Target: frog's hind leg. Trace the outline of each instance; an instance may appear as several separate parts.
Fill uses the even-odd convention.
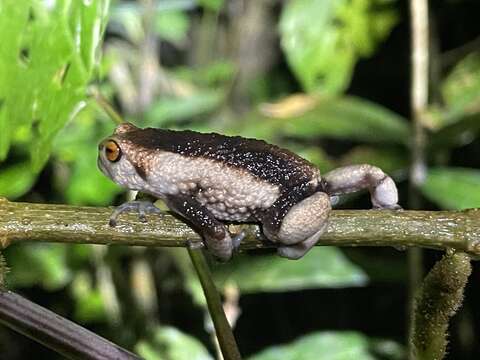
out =
[[[269,214],[262,220],[264,233],[268,239],[279,244],[278,251],[278,255],[291,259],[297,259],[302,257],[311,248],[315,245],[326,228],[328,218],[331,208],[329,196],[322,192],[317,192],[309,196],[285,209],[285,205],[281,208],[280,204],[288,204],[287,200],[281,198],[277,201],[279,206],[273,206]]]
[[[200,232],[209,251],[220,261],[226,261],[231,258],[234,248],[239,245],[244,236],[243,231],[232,238],[225,225],[219,221],[202,205],[193,197],[186,195],[167,196],[166,203],[170,209],[187,220]]]
[[[279,246],[277,249],[277,253],[281,256],[293,260],[299,259],[302,257],[317,243],[321,236],[325,231],[327,227],[327,222],[326,220],[317,232],[306,239],[300,242],[293,245],[283,246]]]
[[[398,192],[394,181],[379,168],[368,164],[356,165],[347,166],[332,170],[323,176],[324,190],[330,195],[339,195],[358,191],[364,189],[369,189],[371,196],[371,201],[374,208],[387,209],[400,209],[398,203]]]

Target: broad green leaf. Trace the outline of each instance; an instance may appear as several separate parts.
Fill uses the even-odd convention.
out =
[[[284,147],[300,156],[314,164],[317,167],[324,173],[331,170],[335,167],[334,163],[322,149],[316,146],[299,146],[296,144],[285,143]]]
[[[367,277],[363,271],[348,260],[337,247],[314,247],[305,257],[298,261],[291,261],[280,257],[276,255],[239,257],[235,258],[226,266],[215,268],[214,275],[217,284],[225,284],[232,281],[244,293],[293,291],[311,288],[336,288],[366,285]]]
[[[403,360],[407,358],[406,353],[406,349],[400,344],[392,340],[386,339],[370,339],[370,346],[371,352],[377,356],[381,359],[398,360]]]
[[[199,340],[176,329],[176,328],[164,326],[165,327],[158,327],[155,331],[154,338],[151,340],[141,340],[135,347],[136,351],[140,356],[146,360],[156,360],[160,359],[179,360],[213,360],[213,358],[208,352],[204,346]]]
[[[13,0],[0,1],[0,34],[2,34],[2,44],[0,47],[0,147],[0,161],[6,157],[10,146],[12,133],[15,125],[19,126],[18,122],[25,123],[22,117],[17,117],[17,125],[12,121],[10,117],[16,110],[15,106],[20,107],[24,105],[22,94],[20,86],[12,88],[12,85],[24,79],[22,64],[26,53],[22,46],[25,28],[28,22],[30,6],[27,1],[18,2]],[[28,84],[28,82],[23,82],[22,85]]]
[[[480,111],[480,98],[480,52],[475,52],[468,55],[457,64],[443,81],[441,85],[441,90],[443,97],[443,102],[442,106],[437,105],[432,107],[425,118],[426,125],[439,133],[435,138],[440,138],[442,142],[449,145],[464,141],[465,137],[459,137],[458,131],[477,131],[479,127],[477,123],[469,121],[472,118],[478,118]]]
[[[56,290],[66,285],[70,280],[72,275],[67,265],[67,258],[69,247],[63,244],[33,244],[19,245],[8,248],[5,252],[8,265],[14,270],[9,274],[8,281],[13,287],[22,287],[41,286],[48,290]]]
[[[0,102],[2,106],[0,113],[0,159],[4,159],[8,152],[13,135],[20,126],[30,127],[30,141],[27,142],[33,171],[38,173],[48,158],[54,137],[67,121],[75,116],[85,104],[85,89],[94,72],[96,55],[104,27],[109,0],[74,1],[60,0],[50,2],[3,0],[0,4],[0,31],[2,35],[2,51],[0,51]]]
[[[30,164],[26,162],[22,162],[5,168],[0,168],[0,196],[3,196],[9,199],[14,199],[26,193],[30,189],[34,182],[36,178],[36,176],[31,169]]]
[[[446,168],[432,168],[428,170],[427,178],[421,188],[423,194],[432,201],[436,203],[442,208],[447,209],[458,210],[470,208],[476,208],[480,207],[480,170],[467,168]]]
[[[272,142],[277,138],[285,136],[311,139],[320,137],[371,142],[376,143],[386,143],[407,144],[409,140],[409,123],[404,118],[377,104],[360,98],[352,97],[331,98],[319,99],[314,107],[305,112],[292,117],[284,118],[272,118],[261,114],[257,112],[248,116],[238,130],[243,135],[261,138]]]
[[[397,247],[394,249],[390,249],[386,248],[382,249],[356,248],[352,248],[344,249],[349,259],[359,266],[367,275],[371,283],[396,283],[400,284],[404,283],[404,279],[408,276],[407,269],[406,258],[397,251],[402,250],[406,250],[406,248]]]
[[[153,104],[146,114],[146,118],[149,124],[160,127],[168,122],[184,120],[192,118],[192,117],[205,114],[213,110],[220,105],[224,95],[221,92],[212,90],[208,91],[200,91],[187,97],[165,98],[159,100]]]
[[[382,142],[407,143],[409,140],[409,124],[405,119],[391,111],[377,104],[363,99],[352,97],[343,97],[320,100],[316,108],[286,123],[284,130],[287,135],[310,138],[319,136],[352,140],[366,141],[384,143]]]
[[[248,360],[275,360],[279,359],[288,360],[375,360],[368,350],[368,341],[366,337],[359,333],[351,331],[336,332],[332,331],[326,332],[318,332],[306,335],[287,345],[275,346],[266,349],[255,355],[248,358]]]
[[[442,93],[447,112],[456,114],[476,110],[476,112],[480,112],[478,104],[480,100],[480,52],[476,52],[467,56],[454,67],[442,84]]]
[[[443,150],[453,147],[466,145],[474,141],[480,131],[480,112],[476,113],[466,114],[457,118],[450,123],[445,125],[436,132],[432,133],[428,144],[432,151]]]
[[[286,55],[288,63],[306,91],[333,94],[337,94],[345,90],[349,84],[356,61],[361,57],[369,56],[373,51],[376,45],[386,37],[396,22],[397,16],[393,9],[375,5],[385,1],[373,0],[292,0],[287,2],[281,15],[280,23],[281,45]]]

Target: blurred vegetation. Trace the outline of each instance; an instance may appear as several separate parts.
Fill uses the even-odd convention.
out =
[[[380,166],[397,180],[403,194],[409,165],[411,124],[408,118],[408,14],[405,0],[146,0],[132,1],[2,0],[0,10],[0,195],[12,200],[93,205],[117,205],[126,199],[125,192],[101,174],[96,167],[97,143],[115,127],[92,95],[100,93],[128,120],[140,126],[184,128],[261,138],[297,152],[325,171],[338,166],[364,162]],[[250,252],[225,265],[214,265],[215,276],[226,300],[238,317],[235,331],[242,353],[250,359],[402,359],[405,355],[405,266],[403,253],[386,250],[346,250],[318,247],[299,262],[289,262],[269,253]],[[209,339],[212,329],[199,285],[185,250],[31,244],[10,247],[4,252],[11,271],[7,280],[10,287],[149,359],[212,359],[215,347]],[[480,206],[479,140],[480,118],[480,32],[475,14],[480,13],[480,4],[466,0],[432,2],[432,45],[431,104],[423,125],[428,131],[426,180],[422,189],[425,209],[461,209]],[[480,290],[467,290],[466,305],[452,331],[452,359],[480,357],[477,332],[480,324],[472,309]],[[0,328],[0,348],[5,359],[26,359],[31,351],[22,345],[29,341]],[[339,207],[370,207],[364,195],[341,198]],[[51,352],[36,346],[37,359],[55,357]],[[439,255],[429,253],[429,263]]]

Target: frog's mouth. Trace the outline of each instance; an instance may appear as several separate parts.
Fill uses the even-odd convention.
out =
[[[103,174],[112,179],[113,178],[111,173],[110,173],[108,168],[104,165],[102,157],[101,159],[101,154],[99,154],[97,158],[97,165],[99,169],[100,169]]]

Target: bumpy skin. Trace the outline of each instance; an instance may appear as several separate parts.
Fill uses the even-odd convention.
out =
[[[370,190],[374,207],[396,209],[398,197],[394,181],[377,168],[369,165],[356,165],[337,169],[321,177],[319,170],[310,163],[293,153],[258,140],[188,131],[175,131],[149,128],[140,129],[127,122],[118,126],[111,137],[104,140],[99,146],[98,164],[103,173],[119,184],[129,189],[141,191],[164,200],[171,210],[188,220],[202,235],[209,250],[219,259],[225,261],[231,257],[234,248],[242,238],[241,234],[232,239],[223,221],[248,222],[261,222],[266,238],[278,244],[278,254],[291,259],[300,258],[316,243],[325,229],[331,208],[330,196],[356,191],[366,188]],[[108,160],[106,146],[112,140],[119,149],[119,157],[114,161]],[[133,205],[124,205],[115,213],[131,209]],[[147,208],[140,206],[143,213]]]

